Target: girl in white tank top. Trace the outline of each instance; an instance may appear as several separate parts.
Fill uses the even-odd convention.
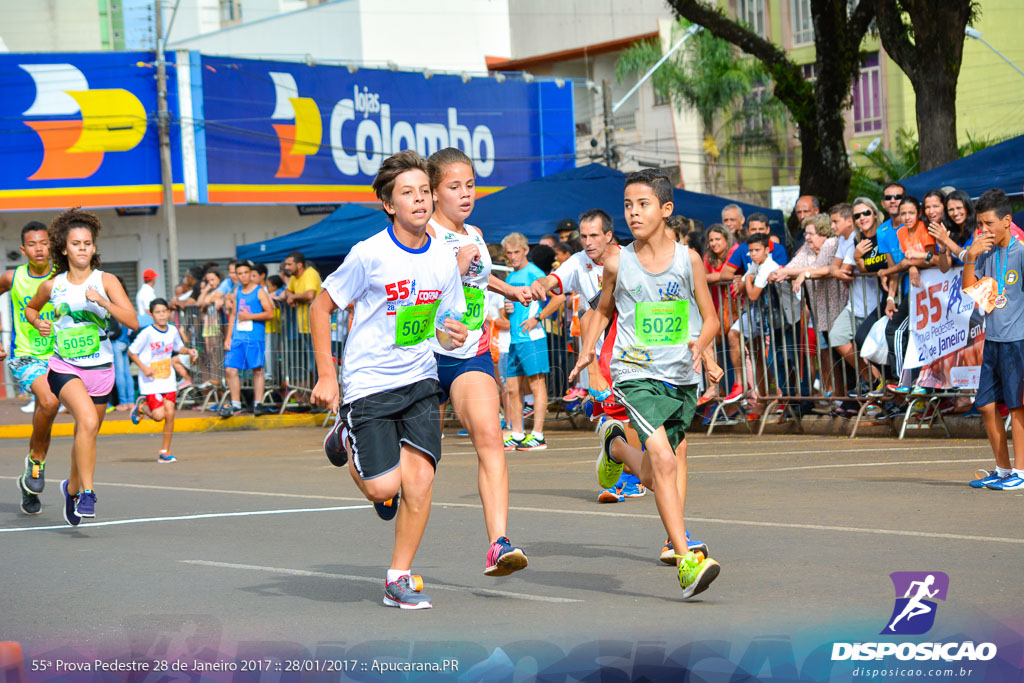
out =
[[[446,148],[429,157],[431,186],[435,203],[435,214],[426,228],[433,238],[449,246],[456,254],[468,310],[463,320],[471,332],[461,349],[446,351],[434,344],[440,382],[461,423],[465,427],[478,454],[480,493],[490,547],[485,559],[485,576],[503,576],[526,567],[528,560],[522,549],[512,546],[506,535],[509,490],[507,466],[499,417],[499,397],[489,350],[489,332],[484,322],[487,288],[510,298],[522,299],[524,288],[513,288],[491,275],[491,260],[481,231],[465,222],[472,211],[475,198],[475,177],[471,159],[458,149]]]
[[[49,229],[52,257],[57,275],[41,285],[25,310],[25,318],[44,336],[55,338],[55,353],[50,357],[47,379],[51,389],[75,419],[76,425],[70,475],[61,485],[64,501],[64,518],[71,526],[77,526],[83,518],[94,518],[97,497],[93,489],[97,435],[104,417],[110,391],[114,383],[113,354],[108,332],[108,323],[111,318],[134,330],[139,326],[134,306],[116,277],[100,270],[95,239],[102,225],[96,215],[77,209],[69,209],[56,216]],[[52,324],[39,316],[46,303],[53,303],[54,319]]]

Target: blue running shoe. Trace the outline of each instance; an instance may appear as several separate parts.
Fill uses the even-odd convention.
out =
[[[983,489],[989,487],[990,484],[994,484],[1003,481],[1006,477],[1001,476],[994,470],[982,478],[973,480],[969,482],[969,486],[978,489]]]
[[[422,578],[418,575],[404,575],[394,582],[386,582],[383,604],[402,609],[416,610],[421,609],[430,609],[432,605],[431,599],[421,592],[423,585]]]
[[[615,487],[611,487],[602,490],[599,494],[598,502],[604,504],[621,502],[625,499],[621,496],[621,489]]]
[[[637,498],[645,496],[647,492],[646,487],[641,483],[629,481],[624,483],[621,489],[621,496],[624,498]]]
[[[1015,473],[1011,473],[1009,476],[997,482],[986,485],[988,488],[993,490],[1010,491],[1024,491],[1024,478]]]
[[[68,488],[68,479],[61,482],[61,491],[64,497],[64,502],[63,515],[66,522],[70,525],[74,527],[78,526],[81,521],[81,517],[76,512],[77,501],[78,495],[69,495]]]
[[[401,491],[399,490],[394,497],[381,503],[373,503],[374,509],[380,518],[386,521],[392,520],[397,514],[400,501],[400,497]]]
[[[691,540],[689,532],[686,532],[688,551],[699,553],[703,553],[704,557],[709,557],[709,550],[706,542]],[[659,559],[664,563],[670,565],[675,565],[675,551],[671,541],[667,540],[664,545]]]
[[[130,418],[133,425],[137,425],[141,422],[142,416],[142,407],[146,402],[146,398],[140,396],[137,400],[130,414]]]
[[[91,518],[95,517],[95,505],[97,498],[93,490],[87,489],[80,493],[75,504],[75,514],[81,518]]]
[[[522,569],[528,565],[528,560],[522,549],[511,545],[508,537],[500,537],[491,545],[485,561],[484,575],[498,577],[505,576]]]

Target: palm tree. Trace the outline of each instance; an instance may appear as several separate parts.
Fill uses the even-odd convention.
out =
[[[757,88],[768,85],[767,71],[755,60],[742,58],[731,44],[702,30],[685,44],[684,49],[665,62],[652,77],[653,88],[662,97],[670,98],[678,109],[691,108],[696,110],[702,124],[705,188],[714,193],[719,176],[717,164],[723,151],[741,145],[749,149],[750,145],[775,147],[774,135],[750,136],[746,126],[740,125],[739,131],[731,135],[725,134],[756,113],[750,111],[750,96]],[[659,42],[654,40],[635,43],[624,51],[617,62],[616,71],[619,80],[646,72],[663,55]],[[779,104],[770,97],[759,100],[757,115],[766,115],[773,120],[778,118]],[[681,33],[690,25],[684,19],[674,27],[673,33]]]

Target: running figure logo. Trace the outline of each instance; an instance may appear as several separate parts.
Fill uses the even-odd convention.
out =
[[[888,623],[881,635],[923,635],[933,627],[937,606],[933,599],[945,601],[949,585],[948,574],[937,572],[895,572],[890,575],[894,585],[896,597],[893,611]]]

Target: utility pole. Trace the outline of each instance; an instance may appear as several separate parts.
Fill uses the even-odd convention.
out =
[[[604,160],[606,165],[612,168],[616,168],[614,146],[614,125],[612,107],[612,95],[609,81],[606,79],[602,81],[603,115],[605,146]]]
[[[169,133],[170,123],[167,102],[167,83],[162,20],[161,0],[154,0],[155,10],[156,58],[158,109],[158,126],[161,169],[161,180],[163,188],[163,209],[164,223],[168,239],[168,271],[165,275],[168,295],[173,294],[173,289],[178,280],[178,244],[175,209],[173,194],[173,181]]]

